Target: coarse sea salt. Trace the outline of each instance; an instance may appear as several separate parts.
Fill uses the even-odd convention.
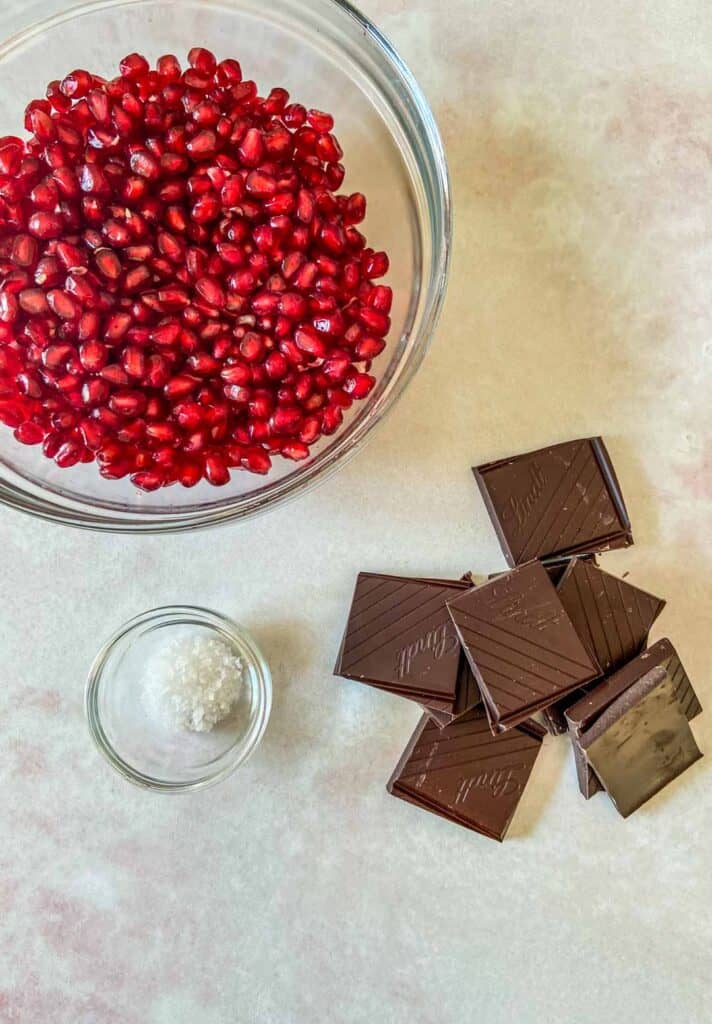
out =
[[[160,649],[146,663],[142,691],[143,703],[148,715],[168,728],[201,732],[209,732],[234,709],[244,686],[244,663],[224,641],[215,637],[197,634],[177,638]]]

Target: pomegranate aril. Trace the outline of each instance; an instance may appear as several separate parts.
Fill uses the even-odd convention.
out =
[[[124,369],[117,364],[108,364],[101,371],[101,377],[106,381],[113,385],[120,387],[126,387],[129,383],[129,378]]]
[[[383,338],[379,338],[370,335],[366,335],[356,344],[355,353],[357,360],[371,360],[377,357],[383,350],[386,344]]]
[[[125,313],[117,312],[108,316],[103,326],[103,337],[111,342],[120,341],[131,326],[132,322],[132,318],[130,313]]]
[[[142,391],[120,391],[110,396],[109,401],[109,407],[112,411],[117,413],[122,416],[133,417],[140,415],[144,411],[146,404],[146,398]]]
[[[64,229],[64,219],[58,214],[46,211],[42,211],[33,214],[29,219],[28,224],[28,231],[34,236],[43,240],[47,240],[60,237]]]
[[[204,472],[206,480],[210,483],[216,486],[221,486],[229,482],[230,478],[230,474],[223,458],[218,453],[208,453],[204,459]]]
[[[70,320],[78,318],[81,312],[81,308],[68,292],[60,289],[52,289],[47,294],[47,300],[52,311],[61,318],[66,320]]]
[[[191,209],[191,216],[198,226],[209,223],[213,221],[220,215],[222,207],[221,201],[219,197],[213,193],[209,193],[199,197]]]
[[[326,344],[314,329],[305,325],[299,328],[295,331],[294,340],[298,348],[303,352],[314,358],[323,358],[327,352],[327,348]]]
[[[121,60],[119,67],[121,75],[126,78],[135,81],[145,75],[149,70],[149,65],[147,60],[141,55],[137,53],[132,53]]]
[[[111,281],[118,280],[122,272],[122,265],[118,256],[113,250],[106,248],[100,248],[94,254],[95,263],[100,274]]]
[[[171,401],[185,397],[193,392],[199,384],[199,380],[192,376],[185,374],[179,374],[170,379],[166,384],[163,390],[166,397]]]
[[[295,461],[300,461],[306,459],[309,455],[309,446],[300,440],[294,440],[282,443],[279,451],[285,457]]]
[[[367,307],[362,307],[358,312],[358,319],[370,332],[379,337],[384,337],[390,329],[390,319],[386,314],[374,309]]]
[[[21,443],[27,445],[34,445],[42,443],[45,435],[45,429],[38,424],[30,421],[21,423],[15,428],[14,433],[15,438]]]
[[[17,299],[20,309],[31,316],[38,316],[46,314],[50,311],[45,293],[41,288],[26,289],[19,293]]]
[[[123,351],[121,359],[123,368],[130,377],[141,379],[146,371],[146,356],[142,349],[135,346],[127,346]]]
[[[362,269],[365,276],[371,279],[383,276],[388,272],[389,266],[389,261],[385,252],[369,252],[368,254],[364,253],[362,260]]]
[[[159,468],[149,470],[145,470],[131,474],[131,482],[140,489],[147,492],[154,492],[166,484],[166,474]]]
[[[250,448],[245,452],[244,459],[244,466],[251,472],[263,475],[267,474],[271,467],[271,459],[268,453],[260,448]]]
[[[242,164],[246,167],[254,167],[258,166],[262,159],[264,151],[264,146],[261,132],[256,128],[250,128],[246,133],[238,148],[238,154]]]

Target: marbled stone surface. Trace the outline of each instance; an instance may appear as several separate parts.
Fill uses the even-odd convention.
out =
[[[712,20],[705,0],[450,0],[370,0],[365,4],[417,74],[441,124],[453,176],[456,212],[454,267],[438,340],[410,391],[370,444],[343,472],[301,502],[245,525],[193,536],[142,539],[80,534],[0,511],[4,604],[0,622],[0,1022],[49,1024],[582,1024],[623,1018],[627,1024],[703,1024],[710,1019],[712,786],[708,756],[626,822],[601,794],[587,804],[580,798],[567,744],[547,739],[506,843],[501,847],[389,797],[383,787],[419,716],[412,704],[330,676],[355,573],[360,569],[444,575],[503,567],[503,559],[468,469],[472,463],[577,435],[604,433],[622,480],[637,546],[605,557],[605,566],[669,600],[653,635],[672,637],[708,710],[692,727],[703,750],[712,751],[712,678],[710,674],[712,256]],[[158,798],[129,787],[102,763],[85,730],[82,701],[85,672],[100,639],[140,609],[176,601],[216,607],[251,626],[274,666],[275,712],[262,748],[236,778],[197,797]],[[2,37],[62,3],[6,1],[0,13]]]

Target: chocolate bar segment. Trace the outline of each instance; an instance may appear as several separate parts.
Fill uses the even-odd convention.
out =
[[[675,700],[688,721],[693,720],[702,710],[699,700],[676,650],[668,639],[663,638],[641,653],[622,668],[594,687],[565,710],[565,716],[573,748],[580,789],[587,800],[602,788],[593,769],[584,756],[579,743],[580,735],[591,727],[603,713],[633,685],[653,669],[661,668],[670,680]]]
[[[600,551],[629,546],[633,541],[628,513],[606,447],[600,437],[576,440],[476,467],[473,472],[491,517],[508,563],[514,567],[533,559]]]
[[[604,673],[614,671],[640,652],[645,645],[650,629],[665,605],[665,601],[580,559],[573,559],[556,588],[559,597],[585,645],[598,661]]]
[[[491,734],[487,718],[482,709],[475,709],[456,722],[442,729],[424,714],[386,787],[391,794],[498,841],[503,840],[539,752],[544,731],[532,723],[495,737]]]
[[[455,701],[451,703],[433,700],[421,703],[423,708],[438,725],[442,728],[450,724],[481,703],[481,694],[476,680],[465,655],[461,653]]]
[[[587,649],[594,655],[605,674],[614,672],[644,648],[650,629],[666,604],[664,600],[604,571],[591,562],[574,557],[569,563],[557,586],[559,597]],[[580,693],[572,695],[546,709],[545,715],[551,733],[566,733],[565,709],[587,692],[583,688]]]
[[[415,700],[443,700],[451,703],[455,701],[460,659],[460,646],[447,610],[446,600],[463,590],[463,583],[434,582],[362,572],[358,577],[348,621],[334,674],[368,683]]]
[[[599,667],[582,643],[563,607],[546,571],[540,562],[531,562],[505,575],[450,599],[448,607],[464,650],[477,681],[494,731],[512,727],[601,674]]]
[[[676,698],[673,680],[661,664],[650,670],[627,689],[580,738],[580,746],[586,758],[622,816],[627,817],[699,759],[701,755],[686,718]]]

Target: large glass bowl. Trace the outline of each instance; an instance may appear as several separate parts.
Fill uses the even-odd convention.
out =
[[[221,57],[236,56],[263,93],[275,85],[286,86],[294,100],[333,112],[347,170],[344,190],[365,192],[369,205],[364,230],[372,247],[388,251],[392,265],[387,281],[393,288],[392,330],[387,349],[374,365],[379,381],[367,400],[355,404],[337,434],[320,442],[306,461],[296,464],[277,458],[268,477],[233,471],[230,484],[217,489],[204,482],[191,490],[175,486],[147,495],[136,490],[128,480],[105,481],[92,464],[61,470],[37,449],[17,444],[8,428],[0,427],[0,502],[49,520],[92,529],[131,532],[162,532],[185,530],[250,516],[297,495],[331,473],[353,454],[401,395],[420,364],[432,336],[445,291],[449,258],[451,219],[447,169],[438,130],[427,103],[414,78],[392,46],[366,18],[341,0],[99,0],[75,6],[18,34],[0,46],[0,134],[17,133],[27,101],[42,94],[46,83],[79,66],[112,76],[122,56],[137,49],[154,61],[161,53],[175,52],[182,60],[193,45],[206,45]]]

